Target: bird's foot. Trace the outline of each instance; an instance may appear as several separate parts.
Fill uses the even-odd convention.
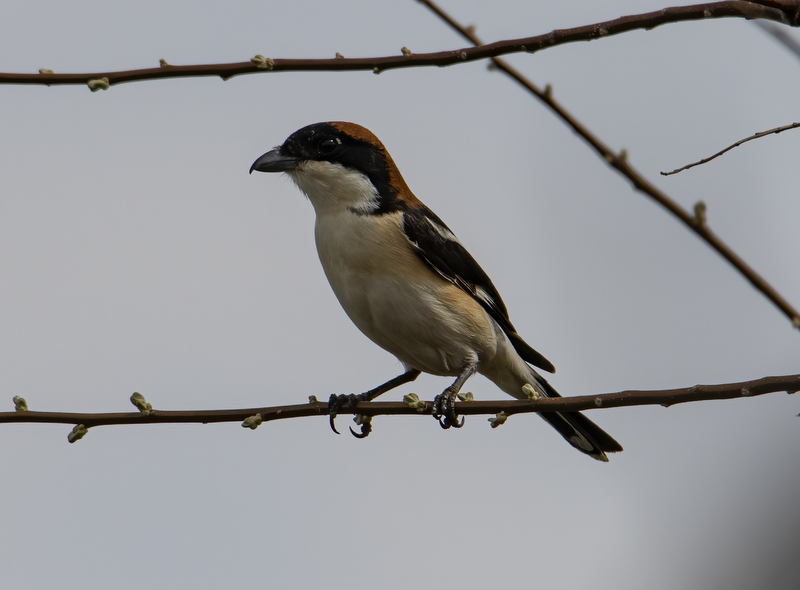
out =
[[[464,425],[464,417],[459,421],[457,415],[456,408],[457,390],[453,387],[448,387],[443,393],[436,396],[433,403],[433,416],[438,420],[440,425],[443,429],[447,429],[451,427],[460,428]]]
[[[354,418],[354,422],[362,428],[360,433],[355,432],[350,426],[350,431],[353,436],[360,439],[365,438],[369,435],[372,430],[371,420],[373,416],[361,415],[356,415]]]
[[[369,398],[364,394],[331,394],[329,401],[329,421],[331,429],[337,434],[340,434],[335,426],[335,419],[340,409],[347,407],[352,408],[362,401],[369,401]],[[371,427],[368,421],[361,424],[361,434],[358,434],[350,428],[351,433],[358,438],[365,438],[370,433]]]

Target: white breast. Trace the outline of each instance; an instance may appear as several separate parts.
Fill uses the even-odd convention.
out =
[[[439,375],[457,375],[466,364],[475,359],[494,359],[498,345],[498,327],[474,299],[433,271],[413,250],[403,231],[402,211],[377,215],[368,213],[378,207],[378,196],[371,182],[363,175],[335,164],[313,162],[312,167],[292,173],[294,180],[310,199],[316,211],[315,235],[318,254],[329,283],[348,316],[365,335],[395,356],[408,367]]]
[[[462,291],[433,272],[413,251],[401,230],[402,216],[400,212],[378,216],[347,213],[317,216],[315,231],[318,252],[324,270],[333,290],[347,314],[360,330],[377,344],[394,355],[407,366],[437,375],[457,375],[470,360],[493,355],[497,339],[492,322],[479,304]]]

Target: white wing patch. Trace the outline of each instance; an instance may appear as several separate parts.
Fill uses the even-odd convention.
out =
[[[418,243],[413,241],[409,237],[409,241],[413,244],[423,257],[427,259],[431,267],[444,278],[458,286],[463,290],[475,297],[478,301],[492,309],[496,310],[501,316],[505,313],[498,304],[497,300],[485,287],[466,280],[453,268],[453,273],[446,272],[441,269],[427,257],[423,247],[422,249]],[[425,220],[430,229],[440,238],[446,242],[450,242],[459,246],[463,249],[464,254],[469,258],[469,255],[464,247],[452,231],[438,222],[432,217],[428,215],[424,215]],[[441,253],[445,263],[447,257]]]
[[[425,219],[434,230],[439,236],[446,240],[461,244],[457,237],[448,229],[442,226],[437,223],[430,217],[426,216]]]
[[[486,303],[492,306],[496,306],[495,300],[480,286],[475,285],[475,296]]]

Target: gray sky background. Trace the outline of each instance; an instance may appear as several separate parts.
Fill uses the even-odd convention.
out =
[[[690,386],[798,372],[800,332],[700,240],[600,161],[583,142],[508,79],[480,64],[372,73],[291,73],[124,84],[96,94],[83,87],[0,86],[0,300],[0,390],[10,411],[14,394],[25,396],[32,410],[128,411],[133,390],[161,409],[235,408],[305,402],[308,395],[363,391],[399,373],[399,363],[360,334],[337,305],[315,256],[312,208],[285,177],[246,174],[253,160],[305,124],[333,119],[362,123],[382,138],[414,192],[445,220],[495,281],[522,336],[559,367],[550,382],[565,395]],[[578,454],[536,416],[516,416],[497,430],[477,416],[458,431],[442,431],[431,418],[380,417],[367,441],[331,434],[324,419],[281,421],[251,431],[234,424],[97,428],[73,446],[66,442],[69,426],[0,425],[0,572],[3,588],[217,588],[248,584],[278,588],[522,587],[617,589],[794,588],[798,577],[800,404],[795,396],[775,394],[753,399],[590,412],[627,449],[603,465]],[[685,207],[704,199],[712,228],[793,303],[800,306],[800,202],[797,198],[798,131],[750,142],[712,163],[667,179],[657,176],[758,131],[799,120],[800,61],[752,23],[733,19],[673,25],[511,58],[537,84],[551,83],[556,98],[614,149],[627,148],[632,164]],[[466,45],[417,2],[126,2],[5,0],[0,8],[0,71],[88,72],[178,64],[245,61],[257,53],[272,57],[370,56],[449,49]],[[665,7],[656,1],[444,2],[444,6],[488,41],[531,35]],[[430,400],[449,380],[425,376],[387,399],[413,391]],[[482,400],[504,396],[482,377],[466,387]]]

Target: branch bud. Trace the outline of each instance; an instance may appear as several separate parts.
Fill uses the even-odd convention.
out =
[[[409,393],[403,397],[403,401],[411,408],[415,410],[420,413],[425,413],[427,405],[425,401],[420,400],[417,394],[413,393]]]
[[[273,70],[275,65],[273,59],[264,57],[263,55],[258,54],[249,60],[255,66],[260,69]]]
[[[95,92],[99,90],[107,90],[110,85],[109,81],[107,77],[104,77],[99,79],[94,79],[87,81],[87,85],[92,92]]]
[[[542,397],[539,391],[537,391],[531,384],[527,383],[522,387],[523,394],[524,392],[528,399],[532,401],[536,401]]]
[[[134,392],[130,398],[131,403],[140,411],[143,416],[149,416],[152,410],[152,405],[149,403],[147,403],[143,395],[138,392]]]
[[[355,414],[353,420],[357,425],[362,426],[360,425],[371,424],[372,416],[367,415]]]
[[[704,226],[707,221],[706,213],[707,209],[706,205],[704,201],[700,200],[694,206],[694,216],[693,221],[696,225],[700,226]]]
[[[255,430],[263,421],[261,414],[257,413],[256,415],[250,416],[243,421],[242,427],[249,428]]]
[[[68,435],[68,442],[73,443],[79,440],[85,436],[88,431],[84,424],[79,424],[74,427],[72,431]]]
[[[505,423],[508,417],[508,416],[505,412],[501,412],[495,416],[488,418],[492,428],[495,428]]]

